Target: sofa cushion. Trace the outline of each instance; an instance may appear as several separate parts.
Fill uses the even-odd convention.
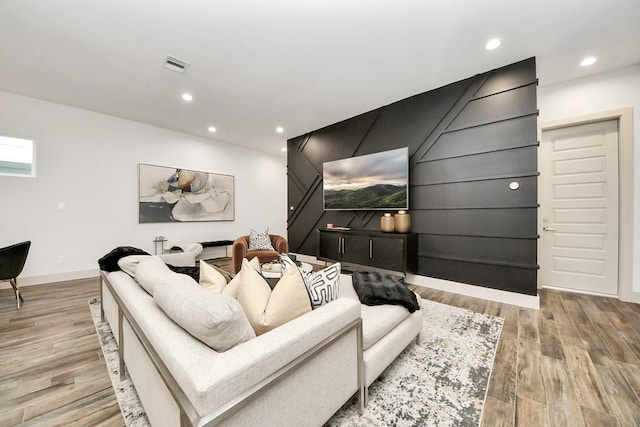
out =
[[[388,305],[368,306],[363,304],[361,308],[362,325],[363,333],[363,350],[367,350],[370,347],[410,316],[409,312],[405,307],[398,305]],[[359,301],[359,298],[353,286],[351,276],[342,274],[340,286],[340,297],[353,299]]]
[[[270,237],[268,233],[268,227],[264,232],[260,233],[256,232],[253,228],[250,232],[249,239],[249,244],[248,251],[264,250],[268,250],[272,251],[276,250],[272,246]]]
[[[361,316],[363,320],[363,350],[366,350],[374,344],[410,316],[410,313],[403,307],[395,305],[384,305],[372,306],[362,305],[361,310]]]
[[[244,313],[239,303],[231,297],[215,292],[211,292],[199,286],[177,286],[167,283],[156,285],[154,292],[154,301],[170,318],[196,338],[200,340],[216,351],[223,352],[241,343],[254,338],[255,334]]]
[[[238,274],[239,278],[237,297],[257,335],[260,335],[302,315],[311,311],[311,305],[304,281],[298,269],[287,269],[272,291],[266,280],[260,273],[250,266],[248,260],[243,259],[243,266]]]
[[[172,272],[160,257],[156,256],[150,256],[144,258],[139,261],[138,266],[135,271],[135,280],[152,296],[154,292],[154,289],[157,285],[165,283],[177,286],[197,286],[197,282],[190,276],[178,273]]]
[[[215,291],[216,292],[221,293],[227,285],[227,281],[225,277],[216,269],[214,267],[203,261],[200,261],[200,274],[199,283],[203,288]]]

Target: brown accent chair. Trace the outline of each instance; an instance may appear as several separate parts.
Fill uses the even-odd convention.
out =
[[[258,256],[260,263],[264,263],[276,260],[278,256],[283,253],[287,254],[289,250],[288,242],[284,237],[270,234],[271,243],[275,250],[274,251],[266,250],[249,251],[249,235],[239,237],[233,242],[232,249],[232,263],[234,273],[237,273],[241,268],[243,258],[251,259]]]

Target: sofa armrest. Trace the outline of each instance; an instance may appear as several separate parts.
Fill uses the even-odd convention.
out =
[[[176,253],[171,253],[159,255],[160,258],[166,263],[176,267],[181,267],[183,266],[192,267],[196,265],[195,257],[196,258],[195,253],[191,252],[174,252]]]
[[[232,264],[233,272],[238,273],[242,265],[242,260],[245,256],[248,250],[248,236],[241,236],[236,239],[233,243],[232,248]]]

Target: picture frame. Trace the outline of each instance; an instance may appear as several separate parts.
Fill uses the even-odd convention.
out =
[[[138,189],[139,223],[174,222],[227,221],[233,221],[235,217],[235,211],[234,176],[188,169],[138,163]]]

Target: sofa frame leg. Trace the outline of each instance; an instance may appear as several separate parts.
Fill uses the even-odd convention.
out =
[[[358,411],[359,415],[363,415],[366,404],[367,396],[367,388],[365,382],[365,378],[363,354],[363,334],[362,321],[360,318],[358,325],[356,329],[357,337],[357,369],[358,391]]]

